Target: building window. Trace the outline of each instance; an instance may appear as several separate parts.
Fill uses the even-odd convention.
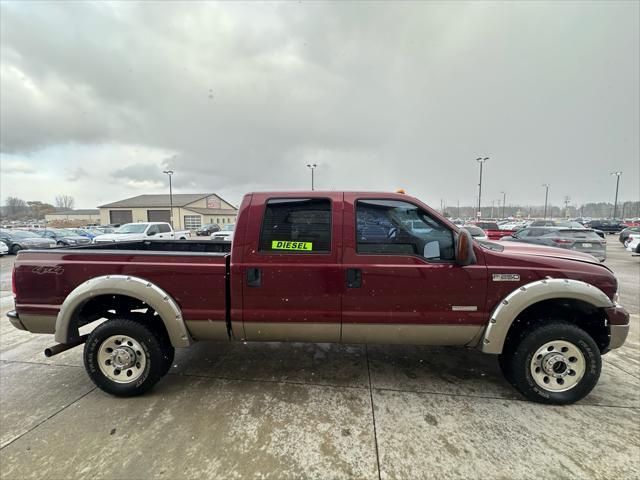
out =
[[[260,250],[264,252],[290,254],[313,253],[328,253],[331,249],[331,202],[327,199],[275,199],[268,201],[265,211],[261,235]]]
[[[199,215],[185,215],[184,218],[184,222],[185,228],[189,230],[193,230],[197,229],[201,227],[201,216]]]

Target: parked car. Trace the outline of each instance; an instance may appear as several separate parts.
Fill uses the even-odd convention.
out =
[[[23,230],[13,229],[9,230],[3,229],[0,232],[0,242],[4,243],[8,248],[9,252],[15,255],[21,250],[30,249],[44,249],[57,246],[54,240],[43,238],[35,233]]]
[[[47,228],[35,231],[34,232],[44,238],[48,238],[54,240],[57,246],[73,246],[87,244],[91,242],[91,241],[88,237],[79,235],[71,229],[51,228]]]
[[[104,234],[98,230],[92,230],[77,228],[70,228],[66,230],[68,230],[73,232],[77,234],[78,235],[89,238],[89,240],[91,240],[97,236]]]
[[[621,223],[621,222],[613,220],[593,220],[589,222],[588,227],[592,229],[597,229],[610,234],[618,233],[625,229],[626,226]]]
[[[640,234],[636,234],[634,233],[629,236],[629,237],[626,244],[626,249],[629,251],[636,253],[640,253]]]
[[[465,225],[460,228],[462,228],[466,229],[471,234],[474,239],[479,240],[487,240],[489,239],[485,231],[479,227],[478,227],[474,225]]]
[[[528,227],[512,234],[510,237],[505,237],[501,240],[508,241],[514,241],[554,247],[583,252],[592,255],[602,262],[606,260],[606,242],[597,233],[590,229],[568,229],[557,227]]]
[[[618,281],[610,270],[585,253],[514,242],[475,242],[468,230],[460,229],[414,197],[401,194],[312,191],[246,194],[240,207],[236,231],[239,237],[233,243],[204,241],[179,242],[167,241],[94,244],[76,248],[34,253],[22,252],[14,267],[15,310],[7,314],[15,328],[54,335],[58,343],[44,352],[50,356],[84,343],[84,365],[92,381],[103,390],[119,397],[141,394],[153,387],[171,368],[175,347],[188,347],[198,340],[338,342],[467,346],[499,357],[499,365],[509,382],[527,399],[548,404],[568,404],[582,399],[595,387],[601,372],[601,355],[624,344],[629,328],[629,315],[617,302]],[[362,217],[389,228],[385,238],[367,239],[360,230]],[[84,336],[79,328],[101,318],[107,319]],[[423,222],[422,228],[408,227],[407,220]]]
[[[220,231],[216,232],[211,235],[211,240],[218,241],[223,241],[230,242],[233,240],[235,229],[235,224],[226,224]]]
[[[631,234],[640,233],[640,227],[628,227],[621,231],[619,235],[619,240],[622,244],[626,246],[628,239]]]
[[[174,231],[170,224],[165,222],[141,222],[139,223],[131,223],[125,224],[119,228],[112,234],[106,234],[98,236],[92,241],[95,243],[109,243],[127,241],[143,240],[147,239],[160,240],[165,240],[169,239],[176,240],[184,240],[191,237],[190,231],[186,230],[178,231]]]
[[[496,222],[479,220],[468,223],[470,225],[474,225],[482,229],[490,240],[498,240],[513,233],[513,230],[502,229],[498,226]]]
[[[207,224],[203,225],[195,231],[196,235],[199,236],[209,236],[213,233],[217,232],[220,230],[220,226],[218,224],[210,223],[211,224]]]
[[[1,241],[0,242],[0,257],[9,253],[9,249],[7,244]]]

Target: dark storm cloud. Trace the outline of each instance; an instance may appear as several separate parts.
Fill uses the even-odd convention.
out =
[[[512,202],[540,202],[542,182],[551,182],[555,196],[570,195],[586,200],[610,199],[610,170],[624,170],[628,196],[638,195],[639,68],[638,3],[629,2],[587,2],[325,3],[52,3],[1,4],[2,152],[18,154],[61,144],[101,145],[106,144],[138,145],[172,153],[163,163],[146,163],[144,159],[114,160],[113,175],[133,182],[163,182],[162,168],[173,168],[177,187],[196,191],[221,190],[236,197],[246,189],[307,188],[306,163],[316,162],[320,188],[389,189],[401,186],[435,204],[441,199],[471,204],[476,193],[476,155],[492,156],[486,167],[486,198],[496,198],[506,189]]]

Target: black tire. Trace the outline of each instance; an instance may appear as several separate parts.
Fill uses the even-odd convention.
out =
[[[13,255],[17,255],[19,251],[23,250],[22,249],[21,245],[15,244],[11,247],[11,252]]]
[[[601,370],[601,354],[592,337],[579,327],[566,321],[555,319],[542,324],[533,325],[514,338],[510,339],[499,359],[500,366],[506,379],[527,399],[540,403],[561,405],[574,403],[588,395],[598,382]],[[560,341],[562,345],[569,344],[578,351],[582,358],[575,365],[571,363],[575,357],[569,357],[565,363],[557,362],[563,374],[571,376],[557,378],[538,368],[538,380],[534,379],[534,356],[537,352],[541,362],[549,356],[561,352],[553,349],[544,351],[545,356],[538,352],[541,347]],[[575,384],[564,391],[553,391],[564,387],[565,382],[574,382],[572,378],[577,373],[578,377]],[[545,388],[544,383],[550,386]]]
[[[161,344],[163,356],[162,357],[163,364],[161,372],[163,377],[172,367],[175,354],[175,350],[165,329],[159,326],[163,321],[157,316],[135,312],[130,313],[130,319],[136,321],[145,325],[154,333]]]
[[[116,318],[105,322],[95,328],[89,336],[84,348],[84,362],[86,371],[93,382],[102,390],[113,395],[124,397],[140,395],[152,388],[162,377],[166,371],[166,362],[162,342],[154,331],[142,323],[127,319]],[[132,382],[126,382],[124,372],[127,368],[122,368],[122,377],[124,383],[118,383],[107,376],[100,365],[98,359],[101,346],[110,339],[117,336],[129,337],[140,345],[141,353],[144,357],[144,365],[140,372],[136,372],[137,377]]]

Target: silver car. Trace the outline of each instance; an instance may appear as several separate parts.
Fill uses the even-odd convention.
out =
[[[594,230],[585,228],[579,229],[552,227],[529,227],[519,231],[508,237],[503,237],[501,241],[515,241],[561,248],[578,251],[592,255],[602,262],[606,260],[606,240],[602,239]]]
[[[21,250],[26,249],[41,249],[55,247],[57,243],[53,240],[48,238],[44,238],[32,232],[21,230],[8,230],[2,229],[0,232],[0,241],[7,245],[9,252],[15,255]]]

